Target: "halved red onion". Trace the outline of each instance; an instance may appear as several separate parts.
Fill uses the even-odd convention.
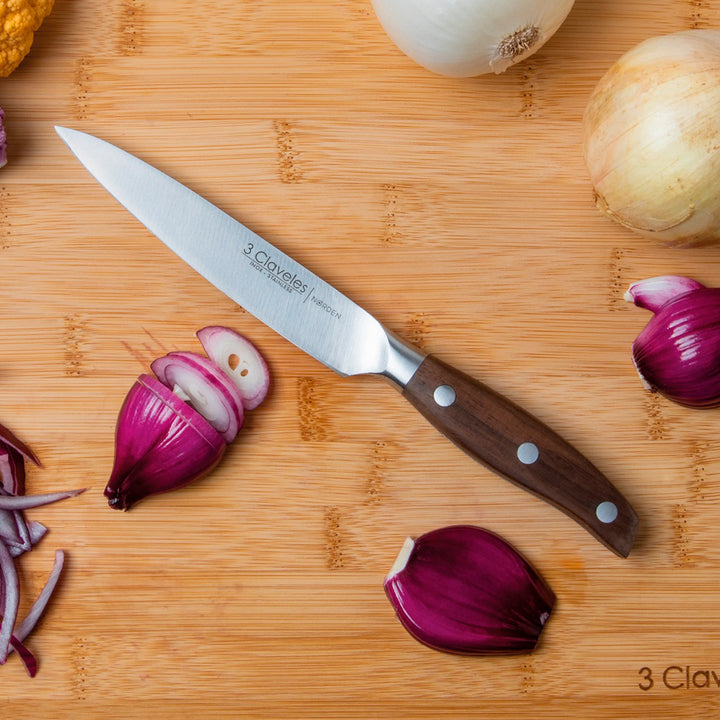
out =
[[[198,412],[186,403],[164,384],[150,375],[141,375],[129,391],[119,413],[116,430],[116,449],[113,470],[104,492],[111,507],[126,510],[146,496],[178,488],[207,473],[219,462],[227,446],[221,434]]]
[[[402,625],[417,640],[437,650],[460,654],[506,654],[528,652],[534,648],[554,605],[555,596],[543,579],[512,546],[495,534],[474,526],[458,525],[431,531],[414,540],[408,538],[384,583],[385,591]]]
[[[161,382],[171,389],[179,388],[183,399],[188,401],[223,437],[226,443],[232,443],[244,421],[243,399],[234,383],[211,361],[195,352],[170,352],[152,362],[151,368]]]
[[[265,398],[269,390],[270,378],[266,361],[251,341],[230,328],[219,326],[209,326],[201,329],[196,334],[205,351],[212,361],[232,379],[239,390],[245,409],[251,410],[257,407]]]

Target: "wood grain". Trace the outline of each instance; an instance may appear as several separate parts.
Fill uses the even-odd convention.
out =
[[[595,83],[618,55],[650,35],[696,27],[720,27],[718,0],[578,0],[559,33],[536,55],[500,76],[450,80],[432,75],[407,60],[386,38],[367,0],[281,0],[57,0],[27,59],[2,85],[0,103],[8,116],[9,164],[0,171],[0,332],[0,419],[37,450],[45,467],[28,469],[30,491],[88,485],[83,496],[27,514],[52,527],[47,539],[20,563],[24,608],[41,586],[57,546],[66,548],[69,563],[58,596],[29,644],[41,660],[40,673],[31,682],[14,655],[1,669],[0,700],[6,716],[60,718],[381,718],[385,719],[716,718],[720,709],[717,596],[720,562],[720,453],[717,442],[718,411],[692,412],[643,391],[628,350],[649,315],[622,300],[627,284],[668,271],[720,286],[719,250],[658,248],[598,215],[581,156],[582,111]],[[116,204],[74,160],[52,130],[54,123],[85,130],[117,143],[183,181],[330,280],[393,330],[509,397],[576,445],[626,496],[641,517],[638,539],[629,559],[615,557],[566,516],[479,466],[437,433],[403,398],[373,378],[339,378],[288,344],[201,279]],[[212,476],[122,514],[108,509],[101,493],[112,466],[115,417],[126,392],[155,356],[177,349],[199,350],[193,331],[207,324],[227,324],[251,336],[269,360],[274,388]],[[463,521],[500,533],[529,558],[557,593],[558,604],[534,655],[508,658],[460,658],[430,651],[410,638],[393,616],[381,584],[406,536]]]

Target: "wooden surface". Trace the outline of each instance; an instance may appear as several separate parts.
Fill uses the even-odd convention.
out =
[[[622,52],[650,35],[694,27],[720,27],[718,0],[579,0],[558,34],[535,56],[501,76],[452,81],[429,74],[402,55],[380,29],[368,0],[58,0],[24,64],[0,85],[0,103],[7,113],[10,161],[0,173],[0,399],[0,418],[37,450],[45,467],[29,471],[30,492],[88,485],[91,490],[72,501],[27,513],[53,531],[20,565],[25,607],[42,584],[57,546],[68,551],[68,569],[56,600],[29,644],[41,660],[40,674],[31,681],[14,655],[0,671],[3,717],[74,718],[429,718],[717,718],[720,708],[717,582],[720,574],[720,411],[692,412],[645,393],[630,362],[630,343],[650,317],[621,298],[631,281],[672,271],[720,286],[720,248],[672,250],[654,246],[598,215],[581,156],[581,116],[592,86]],[[166,250],[87,175],[54,134],[54,123],[82,129],[116,142],[186,183],[327,278],[399,333],[504,393],[556,429],[598,465],[636,507],[642,527],[630,558],[619,559],[563,514],[481,468],[434,431],[400,395],[374,378],[340,379],[242,311]],[[169,349],[200,349],[192,333],[206,324],[227,324],[249,335],[269,358],[274,389],[213,475],[184,490],[147,501],[125,514],[109,510],[101,494],[112,465],[115,415],[133,379]],[[440,654],[417,644],[396,621],[381,584],[405,537],[463,521],[500,533],[528,557],[558,594],[557,607],[533,656],[470,659]]]

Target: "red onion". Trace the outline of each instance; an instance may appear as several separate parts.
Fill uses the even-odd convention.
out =
[[[643,383],[649,390],[657,392],[679,404],[696,408],[711,408],[720,405],[720,288],[707,288],[693,280],[679,276],[663,276],[634,283],[627,292],[626,299],[653,311],[654,315],[632,344],[633,361]]]
[[[151,366],[158,379],[142,374],[128,394],[119,414],[117,425],[115,461],[105,492],[111,507],[126,510],[146,496],[178,488],[207,473],[220,461],[227,444],[233,441],[243,424],[245,410],[256,407],[267,394],[269,379],[266,363],[252,343],[228,328],[213,326],[199,331],[198,336],[211,358],[190,352],[172,352],[154,361]]]
[[[207,473],[219,462],[226,448],[223,438],[202,416],[158,380],[148,375],[141,375],[126,396],[117,421],[115,461],[111,475],[104,492],[111,507],[125,510],[144,497],[178,488]]]
[[[234,440],[243,423],[244,415],[243,400],[235,384],[210,360],[192,352],[172,352],[152,362],[151,368],[161,382],[171,389],[200,413],[223,437],[228,444]]]
[[[255,409],[265,398],[268,392],[270,379],[266,361],[251,341],[229,328],[218,326],[209,326],[199,330],[196,334],[208,356],[219,367],[234,381],[242,397],[245,410]]]
[[[517,551],[499,536],[478,527],[459,525],[432,531],[414,540],[407,539],[384,584],[386,593],[405,629],[420,642],[434,649],[457,654],[506,654],[528,652],[534,649],[554,605],[555,597],[548,585]]]

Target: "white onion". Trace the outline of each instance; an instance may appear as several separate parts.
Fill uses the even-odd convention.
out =
[[[372,0],[376,15],[391,40],[407,55],[417,63],[438,74],[457,77],[469,77],[493,72],[499,73],[535,52],[556,32],[572,8],[575,0]]]
[[[688,246],[713,243],[720,237],[720,30],[697,29],[651,38],[642,42],[626,53],[608,70],[591,95],[584,115],[584,152],[598,208],[611,218],[634,231],[666,245]]]

